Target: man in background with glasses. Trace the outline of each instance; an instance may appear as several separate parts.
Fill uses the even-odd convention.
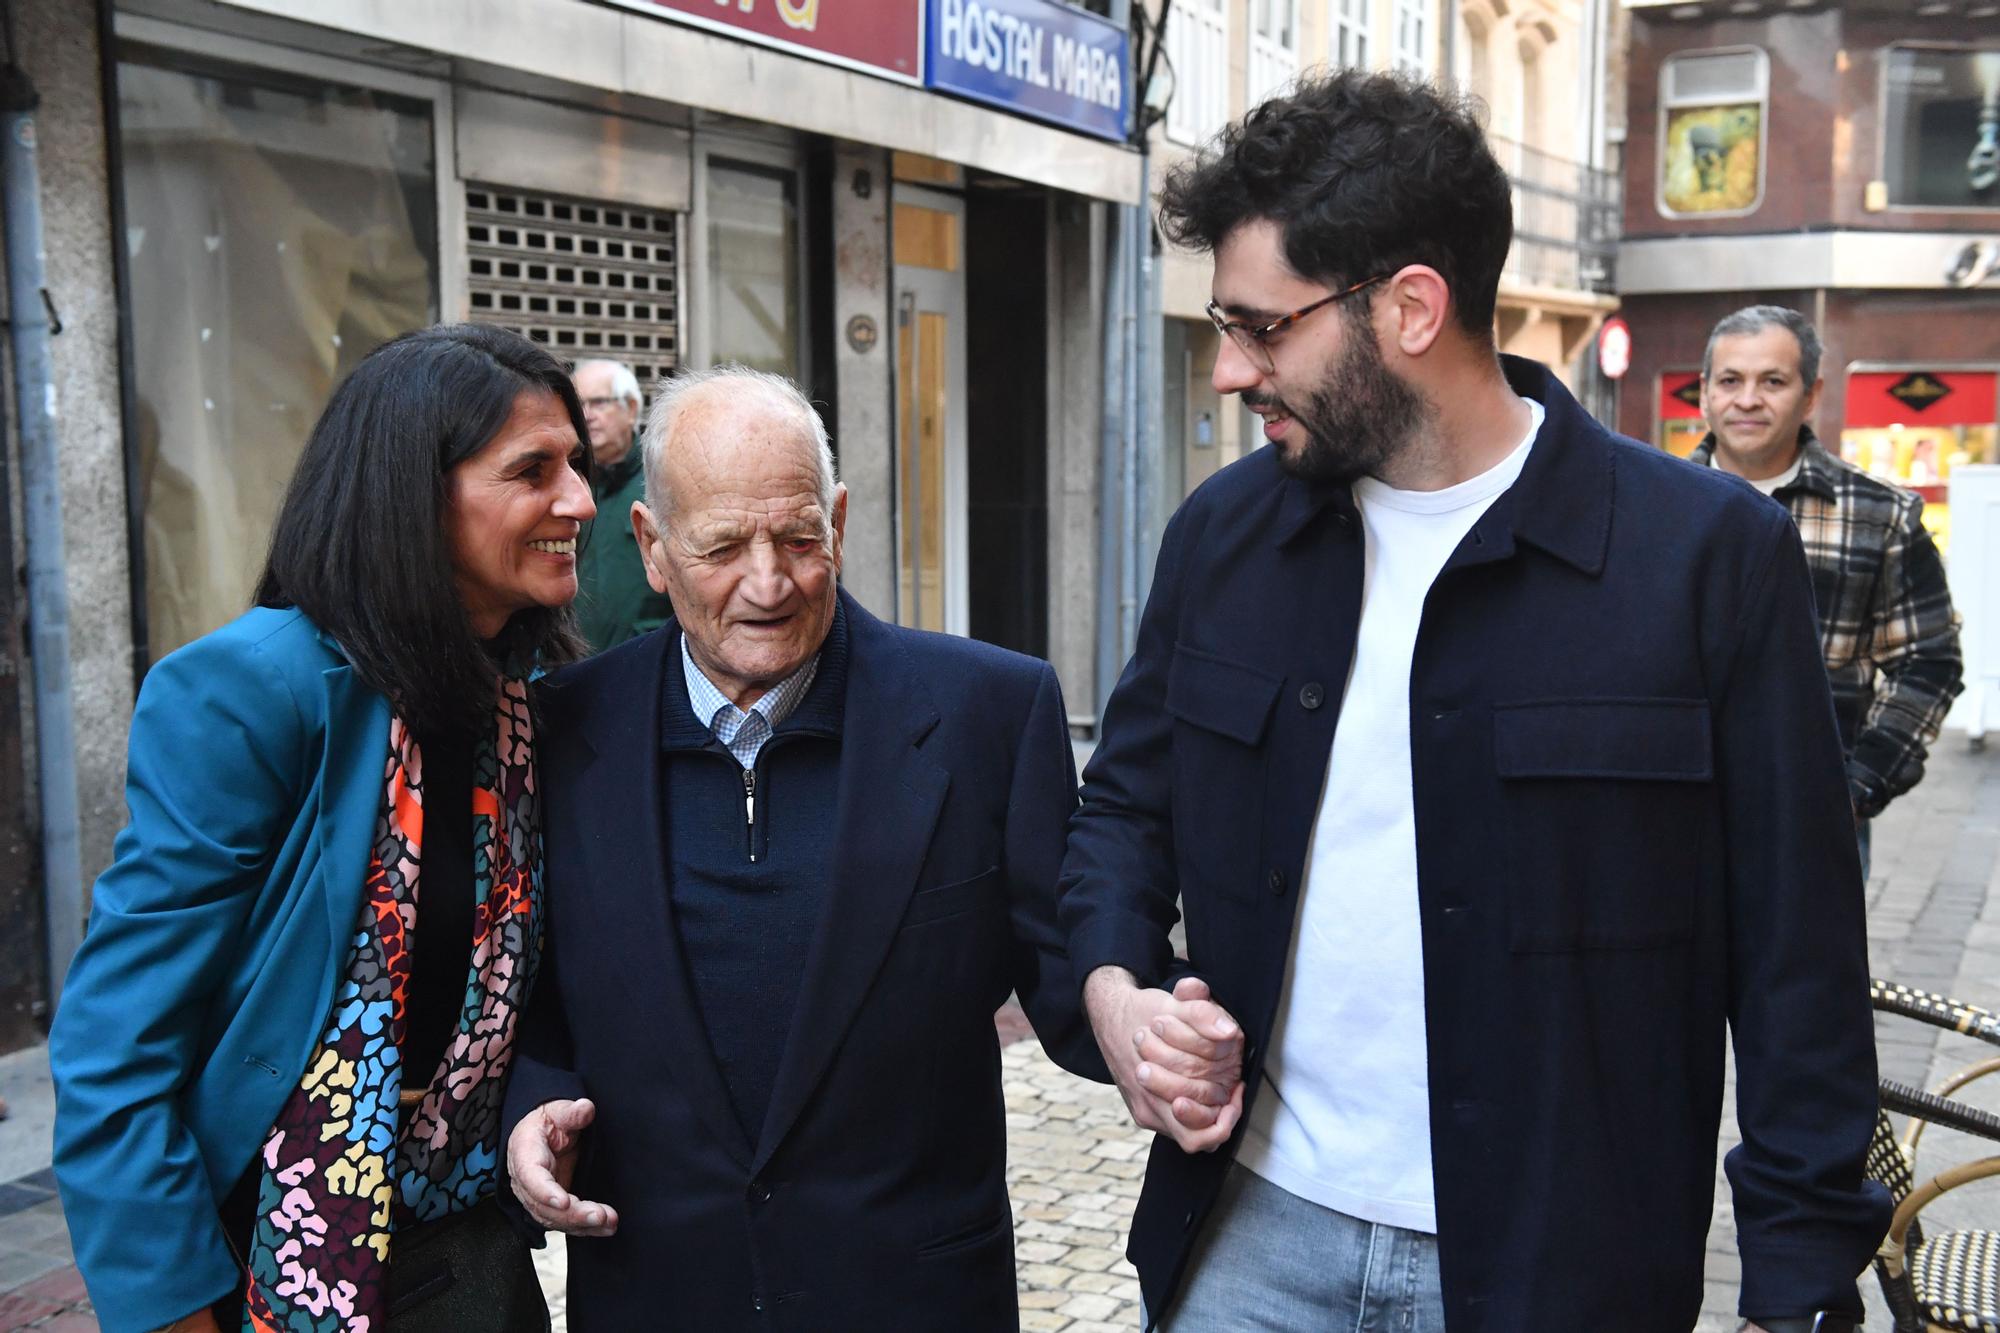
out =
[[[1861,885],[1845,783],[1799,538],[1783,512],[1742,487],[1603,430],[1544,366],[1497,354],[1493,318],[1512,231],[1510,188],[1467,102],[1399,76],[1346,70],[1267,103],[1166,183],[1161,222],[1169,238],[1212,252],[1217,391],[1239,393],[1271,444],[1207,481],[1168,524],[1135,655],[1108,704],[1064,862],[1062,911],[1097,1038],[1131,1110],[1156,1139],[1130,1242],[1150,1321],[1174,1330],[1352,1328],[1685,1332],[1699,1317],[1728,1032],[1734,1030],[1741,1146],[1728,1159],[1742,1255],[1741,1314],[1770,1333],[1851,1328],[1861,1309],[1854,1281],[1889,1220],[1887,1195],[1862,1180],[1876,1097]],[[1168,943],[1177,908],[1186,915],[1186,959]],[[1241,1025],[1226,1034],[1207,1011],[1219,1004]]]
[[[631,522],[631,505],[644,500],[641,455],[634,445],[644,401],[633,368],[616,360],[594,359],[577,362],[571,376],[584,410],[595,465],[593,487],[599,518],[586,525],[579,551],[577,614],[580,627],[593,652],[600,652],[660,625],[672,613],[669,601],[649,586]]]

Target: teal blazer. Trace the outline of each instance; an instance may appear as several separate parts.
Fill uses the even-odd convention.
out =
[[[217,1218],[218,1203],[241,1177],[302,1073],[321,1031],[356,922],[384,786],[390,712],[386,699],[361,682],[335,643],[298,610],[256,609],[160,661],[145,677],[130,730],[127,790],[129,822],[116,841],[114,862],[96,882],[88,931],[67,978],[48,1044],[57,1095],[53,1161],[74,1251],[102,1328],[109,1333],[153,1329],[227,1295],[241,1279]]]

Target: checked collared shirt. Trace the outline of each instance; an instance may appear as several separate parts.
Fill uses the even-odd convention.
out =
[[[806,694],[815,678],[819,661],[817,652],[807,663],[756,700],[748,710],[740,709],[719,690],[693,662],[684,633],[680,643],[686,684],[693,713],[704,722],[746,770],[754,767],[758,752]]]
[[[1802,428],[1799,474],[1773,494],[1795,519],[1811,569],[1823,648],[1841,736],[1848,754],[1847,777],[1857,813],[1869,818],[1921,779],[1926,755],[1962,682],[1958,627],[1939,551],[1921,521],[1922,499],[1829,454],[1808,426]],[[1716,443],[1711,433],[1692,454],[1691,461],[1709,466]]]

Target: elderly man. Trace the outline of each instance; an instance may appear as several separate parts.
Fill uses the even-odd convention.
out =
[[[577,612],[580,628],[593,651],[601,651],[660,625],[672,613],[667,598],[650,587],[633,536],[630,515],[634,505],[642,502],[644,478],[634,435],[643,401],[633,369],[620,361],[596,359],[580,361],[571,376],[584,409],[595,467],[592,487],[600,518],[586,525],[579,551]]]
[[[1102,1077],[1056,922],[1053,889],[1076,791],[1063,705],[1050,667],[986,645],[887,626],[837,589],[847,506],[817,413],[789,381],[736,367],[679,377],[661,391],[644,438],[648,493],[632,519],[649,580],[675,607],[667,628],[552,677],[539,695],[550,935],[508,1100],[511,1178],[521,1205],[539,1224],[569,1232],[571,1328],[1015,1330],[1018,1321],[994,1010],[1016,989],[1045,1047],[1064,1065]]]
[[[1807,423],[1820,396],[1822,346],[1814,326],[1798,311],[1763,304],[1738,310],[1715,325],[1704,352],[1700,402],[1710,431],[1691,458],[1741,477],[1785,506],[1800,530],[1812,573],[1824,660],[1831,681],[1865,876],[1870,852],[1869,820],[1921,779],[1928,750],[1961,686],[1962,663],[1954,612],[1940,555],[1921,519],[1924,501],[1828,453]]]

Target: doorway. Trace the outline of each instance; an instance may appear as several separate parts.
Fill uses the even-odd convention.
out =
[[[897,620],[901,625],[962,635],[969,633],[967,574],[964,265],[964,205],[959,196],[898,184],[893,199],[896,370]]]

